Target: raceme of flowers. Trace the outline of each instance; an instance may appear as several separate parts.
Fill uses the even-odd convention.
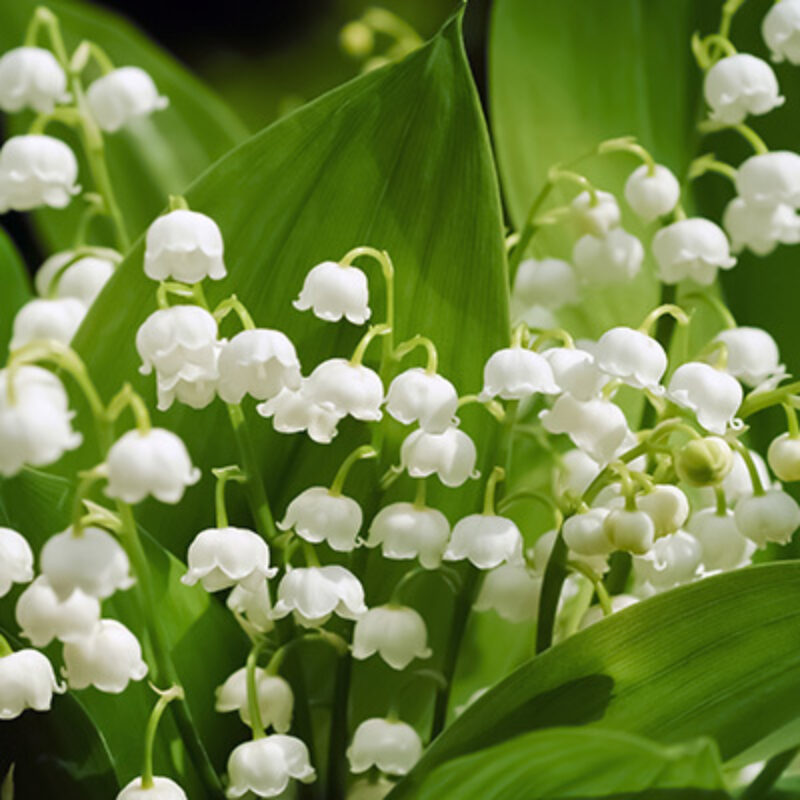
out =
[[[800,155],[770,150],[743,121],[783,103],[772,67],[717,37],[696,38],[693,50],[704,72],[709,131],[730,127],[744,134],[756,151],[737,168],[704,154],[691,165],[690,180],[712,171],[732,179],[736,193],[723,214],[723,225],[683,213],[680,181],[630,136],[601,143],[592,157],[626,154],[638,160],[624,187],[624,202],[653,232],[646,243],[623,228],[620,200],[571,169],[552,168],[540,202],[558,182],[578,188],[568,206],[545,211],[535,206],[512,254],[514,326],[507,345],[487,356],[482,386],[460,386],[455,375],[440,374],[436,344],[423,334],[397,343],[393,303],[386,302],[387,318],[366,328],[354,351],[304,365],[286,334],[255,320],[236,294],[210,308],[202,284],[227,278],[223,233],[213,219],[177,197],[148,230],[142,272],[154,282],[154,309],[132,336],[160,412],[177,403],[199,411],[217,402],[227,404],[233,424],[253,405],[262,425],[328,445],[348,416],[375,434],[388,416],[406,428],[395,466],[380,481],[383,489],[405,474],[408,496],[369,513],[347,490],[350,473],[360,461],[380,459],[382,436],[353,450],[326,484],[306,486],[273,518],[254,513],[252,528],[234,527],[227,518],[226,487],[231,481],[265,489],[245,449],[239,463],[215,468],[214,525],[198,532],[188,549],[183,584],[226,595],[227,606],[252,643],[251,655],[216,689],[215,710],[238,715],[249,734],[230,754],[225,782],[227,797],[278,797],[295,781],[315,781],[310,745],[293,734],[296,695],[281,671],[287,651],[315,640],[358,660],[379,659],[394,671],[410,670],[432,657],[425,609],[410,606],[404,589],[417,574],[438,571],[455,592],[461,588],[453,562],[467,562],[483,576],[472,607],[516,624],[536,621],[548,564],[562,541],[570,573],[554,621],[560,638],[654,594],[748,564],[757,548],[787,543],[800,523],[800,508],[781,483],[800,480],[800,435],[795,408],[798,384],[791,383],[769,332],[737,325],[722,303],[705,290],[745,247],[760,255],[800,240]],[[85,243],[48,257],[36,275],[37,296],[15,317],[10,359],[0,374],[0,475],[52,464],[83,444],[63,380],[73,380],[89,403],[104,451],[102,461],[79,475],[71,524],[48,539],[37,560],[20,532],[0,527],[0,597],[24,583],[15,605],[20,637],[31,645],[16,649],[0,638],[0,719],[51,708],[53,694],[90,688],[118,694],[153,671],[136,634],[102,610],[114,593],[138,590],[160,676],[174,681],[152,598],[151,578],[131,507],[147,498],[176,505],[201,476],[181,438],[153,423],[145,401],[127,385],[105,403],[69,342],[122,257],[128,239],[120,226],[118,251]],[[115,67],[94,44],[66,57],[55,17],[39,10],[28,43],[0,57],[0,109],[38,112],[30,133],[7,140],[0,150],[0,209],[64,208],[80,193],[77,158],[66,144],[42,132],[51,120],[67,122],[102,137],[167,106],[150,77],[138,67]],[[389,253],[356,242],[347,255],[310,266],[293,306],[331,324],[363,326],[373,319],[371,303],[377,268],[389,299],[397,276]],[[636,277],[649,250],[663,284],[695,287],[683,304],[663,303],[634,327],[614,326],[593,340],[577,340],[558,324],[558,311],[576,303],[586,287],[624,283]],[[385,716],[359,720],[345,752],[352,774],[380,773],[372,796],[381,796],[420,759],[426,738],[387,701]],[[501,437],[533,432],[557,467],[550,486],[528,486],[511,472],[515,463],[493,465],[460,424],[460,408],[482,405]],[[697,352],[676,358],[654,334],[662,317],[671,316],[679,329],[689,327],[692,302],[705,302],[718,311],[724,327]],[[775,57],[800,64],[800,0],[781,0],[764,19],[764,37]],[[351,554],[360,547],[408,566],[386,603],[368,598]],[[152,736],[145,745],[143,767],[117,798],[186,798],[184,790],[170,777],[152,775]],[[763,457],[746,446],[746,421],[754,412],[782,404],[788,425]],[[481,480],[483,504],[453,519],[426,501],[429,478],[454,491]],[[542,226],[565,224],[576,230],[571,262],[552,256],[522,259],[524,248]],[[528,501],[545,503],[552,528],[537,537],[510,517],[511,506]],[[626,553],[631,572],[624,592],[610,597],[603,580],[613,553]],[[112,189],[104,185],[87,194],[87,215],[106,214],[118,225]],[[176,684],[160,692],[152,713],[153,727],[170,702],[180,715],[184,689]],[[647,423],[633,421],[618,401],[636,394],[651,409]],[[63,645],[59,675],[41,650],[55,640]],[[95,61],[100,73],[84,90],[81,75]],[[40,32],[49,35],[53,50],[37,46]],[[136,425],[121,425],[128,412]]]

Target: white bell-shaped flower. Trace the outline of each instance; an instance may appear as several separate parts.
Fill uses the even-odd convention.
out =
[[[495,611],[501,618],[517,623],[536,619],[542,580],[524,564],[503,564],[487,572],[473,608],[477,611]]]
[[[587,401],[596,398],[600,393],[604,385],[609,381],[609,377],[599,368],[594,355],[583,349],[579,348],[558,347],[545,350],[542,354],[551,366],[555,382],[562,391],[570,394],[578,400]]]
[[[488,514],[473,514],[459,520],[453,529],[450,541],[443,558],[452,561],[467,559],[479,569],[490,569],[504,563],[515,563],[522,562],[522,552],[523,542],[521,533],[515,523],[506,517]]]
[[[655,526],[650,516],[643,511],[638,510],[632,511],[624,509],[613,509],[607,515],[604,522],[606,534],[613,545],[614,549],[627,551],[635,555],[641,555],[649,551],[653,545],[655,536]]]
[[[271,726],[279,733],[287,733],[291,726],[294,703],[294,696],[290,685],[284,678],[269,673],[257,666],[255,671],[256,683],[256,693],[262,723],[267,727]],[[246,725],[251,725],[247,687],[247,671],[244,667],[232,673],[216,691],[215,711],[222,713],[236,711]]]
[[[424,478],[435,474],[444,485],[451,487],[461,486],[468,478],[478,477],[475,468],[477,452],[474,442],[468,435],[456,427],[452,427],[440,434],[429,433],[423,430],[416,430],[406,437],[401,446],[401,465],[412,478]]]
[[[588,284],[605,285],[629,281],[640,271],[644,258],[644,249],[639,239],[621,228],[615,228],[602,238],[589,234],[582,236],[576,243],[572,251],[572,260],[579,277]]]
[[[688,278],[702,285],[710,285],[715,278],[718,269],[731,269],[736,263],[736,259],[730,255],[729,244],[724,232],[719,226],[707,219],[696,217],[676,221],[659,230],[655,235],[652,242],[652,250],[659,267],[661,281],[672,285]]]
[[[397,502],[384,507],[374,517],[370,525],[367,546],[372,547],[380,546],[384,558],[399,560],[418,558],[422,566],[428,569],[437,569],[440,565],[443,554],[450,536],[450,525],[444,514],[436,509],[407,502]]]
[[[778,81],[772,68],[766,61],[746,53],[738,53],[723,58],[716,62],[706,73],[704,81],[704,96],[711,109],[711,119],[730,125],[742,123],[749,114],[762,115],[783,104],[786,99],[779,94]]]
[[[355,659],[364,660],[376,653],[391,667],[396,670],[404,670],[415,658],[426,659],[433,653],[427,645],[427,628],[421,615],[415,609],[389,603],[371,609],[356,622],[353,633],[352,655]]]
[[[288,568],[278,587],[278,598],[273,611],[273,619],[280,619],[292,612],[298,623],[307,627],[318,627],[325,623],[333,613],[344,619],[357,620],[368,611],[364,601],[364,589],[357,577],[340,565],[328,565],[320,567]]]
[[[512,296],[512,302],[520,308],[529,308],[536,305],[555,310],[575,302],[578,296],[578,283],[574,268],[568,262],[555,258],[534,259],[530,258],[521,262],[514,277]]]
[[[353,324],[360,325],[367,321],[370,317],[368,281],[363,271],[353,266],[343,266],[336,262],[326,261],[312,268],[307,275],[298,298],[292,303],[296,309],[303,311],[311,309],[314,315],[325,321],[337,321],[344,317]]]
[[[595,478],[599,475],[601,468],[597,462],[586,453],[578,448],[574,448],[562,453],[557,475],[557,488],[560,493],[570,492],[579,497],[583,494]]]
[[[66,687],[58,682],[50,662],[42,653],[32,649],[23,649],[0,657],[0,720],[9,720],[18,717],[24,710],[29,708],[38,711],[50,711],[53,693],[63,693]]]
[[[207,591],[214,592],[240,584],[253,592],[266,579],[274,576],[278,570],[270,567],[270,552],[266,541],[255,532],[237,527],[209,528],[198,533],[190,544],[187,555],[188,570],[181,580],[185,585],[193,585],[200,581]]]
[[[294,346],[287,336],[280,331],[267,329],[243,330],[222,346],[218,362],[219,377],[217,391],[223,402],[237,404],[247,394],[259,400],[267,400],[277,396],[284,388],[294,391],[301,387],[300,365]]]
[[[738,381],[730,375],[711,366],[700,362],[687,362],[676,369],[669,382],[668,391],[669,398],[678,405],[695,413],[698,423],[711,433],[722,434],[730,427],[736,427],[734,416],[743,399],[743,390]]]
[[[347,755],[351,772],[358,774],[366,771],[372,767],[377,767],[380,771],[390,775],[405,775],[410,771],[422,755],[422,741],[413,727],[399,720],[376,718],[371,718],[360,723],[347,750]]]
[[[782,481],[792,482],[800,480],[800,438],[793,437],[787,432],[776,437],[770,444],[767,455],[769,466],[778,478]],[[0,538],[0,550],[2,547],[2,538]],[[2,534],[2,529],[0,529],[0,537]]]
[[[106,693],[119,694],[126,688],[129,682],[142,680],[148,672],[147,664],[143,661],[140,643],[134,634],[119,621],[111,619],[102,619],[90,635],[64,644],[63,655],[65,665],[63,673],[72,689],[81,689],[92,686]]]
[[[217,280],[224,278],[227,273],[223,259],[224,245],[222,234],[216,222],[210,217],[202,213],[186,209],[176,209],[154,220],[147,230],[144,263],[144,271],[148,278],[159,281],[174,280],[192,285],[206,278]]]
[[[152,785],[142,788],[142,777],[136,777],[125,786],[117,795],[115,800],[187,800],[187,795],[179,785],[169,778],[160,776],[152,776]]]
[[[651,490],[636,497],[636,504],[637,508],[647,513],[651,518],[655,527],[655,536],[660,537],[672,533],[682,528],[689,516],[690,510],[689,501],[685,493],[679,487],[669,484],[656,484]]]
[[[312,487],[302,492],[290,502],[283,520],[277,524],[279,529],[287,531],[293,529],[302,539],[315,544],[325,541],[334,550],[340,552],[351,552],[356,546],[356,539],[363,521],[363,513],[359,504],[353,499],[334,492],[325,487]]]
[[[380,407],[384,400],[383,385],[377,373],[362,364],[353,364],[348,359],[332,358],[319,364],[309,376],[306,389],[309,398],[314,402],[342,417],[348,415],[363,421],[379,421],[382,416]]]
[[[696,577],[702,560],[702,545],[691,534],[684,531],[677,531],[656,539],[649,552],[634,559],[634,570],[656,590],[665,590],[690,581]]]
[[[723,225],[731,240],[731,248],[734,253],[746,248],[758,255],[766,255],[773,251],[778,244],[797,244],[800,240],[800,218],[793,208],[786,204],[770,205],[756,205],[748,202],[739,196],[731,200],[726,207],[723,216]]]
[[[13,322],[12,338],[9,344],[9,350],[14,351],[34,341],[52,340],[62,344],[69,344],[86,314],[87,308],[82,302],[74,298],[64,298],[52,299],[36,298],[24,304],[17,313]]]
[[[133,584],[128,558],[123,548],[111,534],[99,528],[86,527],[76,536],[70,528],[49,538],[40,551],[39,560],[41,573],[62,600],[68,598],[76,589],[101,600],[111,596],[115,591],[129,589]]]
[[[203,408],[214,399],[218,377],[217,364],[220,346],[217,340],[217,324],[214,318],[208,311],[193,305],[179,305],[155,311],[143,322],[136,334],[136,347],[143,363],[139,370],[141,374],[150,374],[155,368],[157,380],[158,410],[167,410],[176,398],[192,408]]]
[[[227,798],[237,798],[252,794],[258,797],[269,798],[281,796],[287,788],[291,779],[299,780],[304,783],[314,782],[317,774],[311,765],[307,747],[301,740],[295,737],[282,734],[274,734],[268,736],[248,741],[237,746],[230,754],[227,765],[229,784],[226,793]]]
[[[430,373],[422,368],[411,368],[397,375],[391,382],[386,398],[386,410],[393,418],[406,425],[418,422],[422,429],[432,433],[442,433],[453,424],[458,404],[458,393],[450,381],[435,373]]]
[[[540,415],[544,429],[551,433],[566,433],[576,446],[584,451],[599,463],[607,463],[614,458],[620,447],[625,441],[629,431],[625,416],[619,407],[610,401],[599,400],[580,401],[568,394],[563,394],[556,401],[552,409],[543,411]]]
[[[695,512],[690,518],[685,529],[699,542],[702,549],[701,561],[705,572],[725,571],[734,569],[748,563],[755,548],[754,544],[742,534],[736,523],[733,511],[726,510],[724,514],[718,514],[715,508],[711,507]]]
[[[308,382],[305,378],[297,391],[285,388],[280,391],[277,396],[257,405],[256,410],[262,417],[272,418],[274,430],[288,434],[306,431],[313,441],[324,444],[330,443],[337,434],[337,426],[342,417],[340,413],[311,399],[308,390]]]
[[[176,504],[182,499],[186,487],[196,484],[201,478],[200,470],[193,466],[184,442],[175,434],[162,428],[152,428],[145,433],[135,429],[126,432],[109,449],[105,465],[108,482],[105,491],[108,496],[120,499],[127,503],[137,503],[151,495],[162,502]]]
[[[14,530],[6,527],[0,527],[0,597],[6,596],[14,583],[27,583],[34,579],[33,565],[34,560],[32,551],[27,541],[21,534]]]
[[[274,623],[272,616],[272,608],[266,581],[262,581],[255,589],[249,589],[240,584],[233,587],[226,600],[226,605],[230,610],[244,619],[256,631],[260,633],[266,633],[274,629]]]
[[[800,507],[791,495],[779,489],[772,489],[763,494],[744,497],[738,501],[734,510],[736,523],[742,534],[754,542],[761,549],[769,542],[784,544],[789,542],[794,532],[800,525]]]
[[[800,155],[790,151],[774,151],[766,153],[753,155],[741,164],[737,172],[736,185],[738,193],[749,205],[774,207],[781,204],[789,205],[792,209],[800,209]]]
[[[660,343],[652,337],[640,331],[627,327],[621,326],[605,331],[598,341],[595,352],[596,365],[605,372],[636,388],[645,388],[656,391],[667,366],[667,355]]]
[[[538,393],[547,394],[557,394],[560,390],[556,383],[549,363],[542,355],[519,346],[501,349],[492,354],[485,364],[483,376],[484,383],[480,398],[485,401],[498,396],[506,400],[520,400]]]
[[[96,79],[87,87],[86,96],[90,110],[101,130],[112,133],[117,131],[133,119],[166,108],[170,102],[166,97],[160,96],[151,76],[141,68],[133,66],[124,66],[116,69]]]
[[[725,330],[714,336],[714,342],[722,342],[725,346],[726,358],[725,371],[750,387],[756,387],[773,376],[786,374],[781,362],[778,347],[772,336],[763,329],[752,327],[739,327]]]
[[[580,555],[591,556],[604,556],[610,554],[615,548],[609,537],[604,523],[609,511],[606,507],[595,507],[567,518],[563,524],[562,533],[564,541],[569,549]]]
[[[621,215],[619,205],[614,195],[598,189],[593,195],[587,191],[583,191],[574,198],[570,205],[573,216],[582,232],[598,237],[603,237],[620,225]]]
[[[72,641],[90,635],[100,620],[100,600],[76,588],[66,599],[60,598],[50,585],[46,577],[40,576],[22,592],[17,601],[15,613],[22,635],[37,647],[45,647],[55,638],[63,642]]]
[[[61,140],[42,134],[30,134],[11,137],[0,147],[0,214],[8,210],[26,211],[42,206],[65,208],[80,188],[76,183],[78,172],[78,163],[72,150]]]
[[[64,251],[57,253],[45,260],[35,275],[35,286],[38,294],[43,297],[73,298],[80,301],[88,308],[111,277],[122,256],[117,251],[99,247],[95,254],[78,257],[71,251]]]
[[[39,113],[50,114],[56,104],[68,102],[70,97],[67,91],[67,77],[63,69],[51,51],[43,48],[24,46],[7,51],[0,58],[0,110],[13,113],[29,108]]]
[[[25,365],[15,371],[13,386],[13,397],[9,397],[9,370],[0,370],[0,475],[9,476],[16,474],[24,466],[46,466],[58,460],[65,451],[77,448],[82,443],[82,435],[72,430],[71,420],[74,415],[68,408],[68,396],[59,378],[47,370],[36,366]]]
[[[785,59],[795,65],[800,64],[800,0],[781,0],[781,2],[773,4],[764,16],[761,29],[764,40],[771,52],[772,61],[780,62]]]
[[[625,199],[635,214],[645,222],[650,222],[672,212],[679,201],[680,193],[680,185],[674,174],[667,168],[661,165],[655,165],[652,174],[647,164],[641,164],[627,179],[624,190]]]
[[[592,605],[585,613],[581,619],[579,627],[582,630],[601,621],[606,615],[602,608],[598,605]],[[638,603],[642,598],[632,595],[622,594],[611,597],[611,603],[612,613],[616,613]]]

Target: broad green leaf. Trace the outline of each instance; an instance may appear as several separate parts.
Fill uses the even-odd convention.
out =
[[[393,791],[392,800],[414,796],[422,780],[438,765],[528,731],[568,725],[627,732],[667,745],[699,737],[712,737],[718,743],[723,759],[731,758],[800,714],[800,655],[795,634],[800,614],[800,562],[756,566],[715,577],[643,601],[577,634],[530,661],[476,701],[436,740],[406,779]]]
[[[44,3],[60,18],[68,48],[73,49],[84,38],[98,43],[118,66],[136,65],[150,72],[160,92],[170,99],[170,107],[147,118],[134,121],[121,131],[106,137],[107,152],[113,184],[131,235],[138,235],[162,206],[167,193],[178,193],[213,162],[246,137],[246,129],[224,103],[176,61],[120,17],[89,3],[56,1]],[[42,4],[36,0],[17,0],[4,4],[0,10],[0,52],[22,45],[28,23],[36,7]],[[72,246],[76,221],[81,211],[81,202],[75,201],[64,211],[39,211],[34,215],[50,247],[60,249]],[[23,133],[30,121],[30,114],[9,117],[12,133]],[[77,147],[77,142],[66,129],[55,126],[47,132],[67,138]],[[88,187],[91,181],[82,157],[80,181]]]
[[[669,796],[653,790],[681,790],[672,796],[686,800],[726,798],[717,748],[711,740],[703,739],[684,744],[661,746],[637,736],[604,730],[577,728],[556,728],[522,735],[501,744],[453,760],[435,769],[424,781],[414,796],[416,800],[436,800],[457,795],[462,800],[502,800],[513,797],[523,797],[527,800],[563,800],[567,798],[648,797]]]
[[[0,227],[0,284],[3,288],[0,292],[0,360],[5,364],[8,344],[11,337],[13,319],[17,311],[31,296],[32,292],[29,279],[22,259],[13,242],[4,230]]]

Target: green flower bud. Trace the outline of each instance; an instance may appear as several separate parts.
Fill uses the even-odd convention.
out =
[[[360,21],[356,20],[345,25],[340,32],[340,44],[344,51],[349,55],[355,58],[361,58],[365,57],[371,53],[374,47],[374,34],[370,27]]]
[[[691,440],[674,454],[674,462],[676,473],[681,480],[693,486],[711,486],[718,485],[730,471],[733,465],[734,458],[732,450],[725,440],[719,437],[710,436],[700,439]]]

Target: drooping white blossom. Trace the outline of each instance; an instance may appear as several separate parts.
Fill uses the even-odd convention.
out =
[[[778,347],[772,336],[765,330],[753,327],[742,326],[735,328],[723,330],[714,337],[713,342],[721,342],[725,347],[725,371],[748,386],[753,388],[775,377],[782,378],[785,374],[785,369],[781,363]]]
[[[668,392],[669,398],[678,405],[695,413],[698,423],[712,433],[723,434],[730,427],[735,427],[734,417],[743,399],[743,391],[738,381],[730,375],[707,364],[699,362],[687,362],[677,368],[669,381]]]
[[[648,553],[634,558],[634,568],[637,574],[658,590],[664,590],[690,581],[695,578],[702,560],[703,550],[699,541],[692,535],[684,531],[676,531],[656,539]]]
[[[440,434],[435,434],[420,430],[414,431],[405,438],[401,447],[401,465],[413,478],[424,478],[435,474],[444,485],[454,487],[462,485],[467,479],[477,477],[475,470],[477,455],[475,444],[469,436],[458,428],[452,427]]]
[[[539,306],[549,309],[557,310],[576,301],[578,296],[578,283],[574,268],[567,262],[561,259],[553,258],[536,259],[528,258],[521,262],[514,277],[514,283],[512,293],[512,303],[521,309]]]
[[[333,550],[340,552],[352,551],[356,546],[356,539],[363,521],[363,513],[359,504],[353,499],[334,492],[325,487],[312,487],[305,490],[290,502],[283,520],[276,524],[280,530],[294,530],[302,539],[315,544],[326,541]]]
[[[421,565],[427,569],[438,569],[450,535],[450,525],[444,514],[436,509],[407,502],[398,502],[383,507],[375,516],[370,525],[367,546],[372,547],[380,546],[384,558],[398,560],[418,558]]]
[[[800,64],[800,0],[782,0],[770,7],[763,19],[761,28],[763,37],[771,52],[772,60],[776,62],[786,60],[795,65]]]
[[[309,395],[307,379],[303,379],[299,389],[295,390],[284,388],[275,397],[257,405],[256,410],[262,417],[272,418],[274,430],[288,434],[306,431],[313,441],[324,444],[330,443],[337,434],[337,425],[343,416],[328,405],[323,405],[311,399]]]
[[[680,185],[674,174],[666,167],[656,164],[652,172],[647,164],[641,164],[627,179],[624,190],[625,198],[632,210],[645,222],[651,222],[656,219],[672,212],[677,204],[680,196]]]
[[[274,629],[274,622],[272,618],[272,609],[266,581],[262,581],[255,589],[249,589],[240,584],[235,585],[230,592],[226,600],[226,605],[231,611],[240,616],[256,631],[260,633],[266,633]]]
[[[742,123],[749,114],[762,115],[783,104],[785,99],[779,93],[778,81],[773,70],[767,62],[750,54],[744,53],[738,53],[722,58],[710,67],[706,73],[704,81],[704,96],[711,109],[711,118],[720,122],[733,125]]]
[[[193,285],[207,278],[218,280],[225,277],[226,270],[223,258],[224,246],[222,234],[216,222],[210,217],[202,213],[186,209],[175,209],[155,220],[147,229],[144,262],[144,272],[150,279],[160,281],[173,280]]]
[[[305,783],[313,782],[316,778],[316,773],[311,765],[307,747],[301,740],[295,737],[282,734],[274,734],[268,736],[248,741],[239,745],[231,752],[227,765],[229,784],[226,792],[227,798],[240,798],[251,792],[258,797],[270,798],[282,795],[287,788],[291,779],[295,779]]]
[[[790,151],[772,151],[767,153],[752,155],[741,164],[736,175],[736,186],[738,193],[749,205],[774,207],[783,204],[795,209],[800,208],[800,155]]]
[[[742,534],[736,523],[733,511],[727,510],[722,514],[718,513],[714,507],[699,510],[692,514],[686,525],[686,529],[700,544],[702,551],[701,562],[705,572],[727,571],[748,563],[755,548],[754,544]]]
[[[517,623],[535,619],[538,613],[538,605],[542,579],[534,573],[524,564],[514,564],[506,563],[492,569],[485,574],[479,594],[473,607],[478,611],[495,611],[501,618]]]
[[[290,729],[294,705],[294,697],[291,687],[287,681],[278,675],[271,674],[257,666],[255,671],[256,683],[256,693],[262,723],[266,726],[272,726],[277,733],[286,733]],[[235,671],[216,690],[215,710],[222,713],[236,711],[246,725],[251,725],[247,686],[247,671],[244,667]]]
[[[774,205],[759,205],[751,203],[740,197],[735,197],[728,203],[723,214],[723,225],[731,241],[731,248],[734,253],[746,248],[758,255],[766,255],[773,251],[778,244],[797,244],[800,240],[800,217],[792,207],[784,203]]]
[[[65,666],[63,673],[72,689],[82,689],[92,685],[104,693],[118,694],[125,690],[129,682],[142,680],[148,672],[147,664],[143,661],[140,643],[134,634],[119,621],[105,618],[99,622],[90,635],[64,644],[63,653]]]
[[[74,298],[61,298],[53,299],[35,298],[24,304],[17,313],[13,321],[12,338],[8,346],[11,351],[17,350],[34,341],[46,341],[50,340],[63,344],[69,344],[86,314],[87,308],[84,303]]]
[[[359,420],[375,422],[380,420],[382,416],[380,408],[384,399],[383,385],[379,376],[375,371],[361,364],[354,364],[344,358],[332,358],[319,364],[310,375],[304,388],[309,399],[313,402],[341,417],[349,415]]]
[[[18,717],[24,710],[29,708],[38,711],[50,711],[53,693],[64,693],[66,687],[57,681],[50,661],[39,651],[31,649],[23,649],[0,657],[0,720],[9,720]]]
[[[187,795],[179,785],[169,778],[160,776],[152,776],[152,786],[142,787],[142,777],[136,777],[125,786],[116,796],[116,800],[187,800]]]
[[[404,670],[415,658],[424,659],[429,658],[432,652],[427,645],[427,630],[424,619],[415,609],[391,603],[370,609],[356,622],[353,633],[352,653],[354,658],[363,660],[377,653],[388,665],[397,670]]]
[[[368,281],[365,274],[359,268],[352,266],[344,266],[336,262],[326,261],[312,268],[307,275],[298,299],[293,302],[295,308],[302,311],[311,309],[315,316],[323,320],[335,322],[344,317],[353,324],[360,325],[367,321],[370,317]]]
[[[492,354],[485,364],[483,376],[484,382],[480,398],[486,400],[499,396],[506,400],[520,400],[538,393],[547,394],[555,394],[559,392],[559,388],[555,382],[550,364],[542,355],[521,347],[511,347],[499,350]]]
[[[347,750],[347,757],[350,764],[351,772],[358,774],[366,771],[371,767],[377,767],[380,771],[390,775],[406,775],[422,755],[422,742],[416,731],[409,725],[399,720],[371,718],[360,723],[355,732],[351,743]]]
[[[645,554],[653,545],[655,534],[655,526],[650,516],[642,510],[631,511],[624,509],[612,509],[605,518],[604,524],[607,536],[616,550],[624,550],[636,555]]]
[[[34,579],[33,567],[34,557],[26,538],[12,528],[0,527],[0,597],[6,596],[14,583],[27,583]]]
[[[659,230],[655,235],[652,242],[652,250],[659,267],[661,280],[668,284],[674,284],[686,279],[690,279],[702,285],[708,285],[713,282],[719,269],[729,269],[736,265],[736,260],[730,253],[729,244],[724,232],[719,226],[707,219],[696,217],[676,221]]]
[[[0,109],[12,113],[18,112],[26,108],[30,108],[39,113],[51,113],[56,104],[68,102],[70,98],[67,88],[67,77],[63,69],[51,51],[43,48],[27,46],[22,46],[8,51],[0,57]]]
[[[141,68],[134,66],[124,66],[116,69],[94,80],[87,88],[86,96],[90,110],[101,130],[111,133],[115,132],[137,117],[145,116],[167,107],[169,102],[166,97],[160,96],[151,76]]]
[[[449,544],[444,554],[443,559],[454,561],[467,559],[478,569],[491,569],[503,563],[515,563],[522,562],[522,552],[523,542],[521,533],[513,521],[503,516],[488,514],[471,514],[459,520],[453,528]]]
[[[616,197],[612,194],[598,189],[594,194],[584,190],[573,199],[570,206],[573,216],[582,232],[598,237],[604,237],[612,230],[619,226],[621,219],[621,213]]]
[[[35,286],[38,294],[43,297],[72,298],[79,300],[88,308],[94,301],[111,276],[122,257],[118,252],[105,248],[95,248],[90,255],[78,255],[72,251],[62,251],[51,256],[42,263],[35,276]]]
[[[274,619],[279,619],[293,613],[297,622],[307,627],[318,627],[325,623],[333,613],[345,619],[357,620],[368,611],[364,601],[364,590],[359,580],[347,569],[338,565],[327,565],[319,567],[288,568],[278,587],[277,600],[272,614]]]
[[[653,488],[636,497],[636,507],[649,515],[654,524],[656,537],[660,537],[675,532],[681,528],[689,517],[690,509],[689,501],[686,495],[679,487],[669,484],[655,484]]]
[[[660,343],[652,337],[640,331],[628,327],[621,326],[610,329],[603,333],[597,343],[594,356],[598,367],[608,374],[619,379],[636,388],[645,388],[656,391],[667,366],[667,355]]]
[[[587,283],[601,286],[629,281],[637,275],[641,268],[644,258],[644,249],[639,239],[621,228],[615,228],[602,238],[587,233],[577,241],[572,251],[572,261],[580,278]]]
[[[744,497],[738,501],[734,510],[736,524],[742,534],[750,539],[761,549],[769,542],[787,544],[800,524],[800,507],[791,495],[779,489],[772,489],[763,494]]]
[[[600,369],[593,354],[581,348],[556,347],[543,351],[542,355],[550,364],[556,384],[564,392],[568,393],[578,400],[585,401],[595,399],[599,395],[603,387],[609,380],[609,376]]]
[[[458,404],[458,393],[450,381],[435,373],[430,373],[422,368],[411,368],[397,375],[392,381],[386,396],[386,410],[394,418],[400,422],[407,425],[417,422],[423,430],[433,433],[441,433],[454,424],[454,419]]]
[[[569,517],[565,520],[562,530],[563,539],[569,549],[580,555],[593,556],[604,556],[610,554],[614,549],[614,544],[609,537],[604,523],[609,511],[606,507],[596,507]]]
[[[778,478],[783,481],[791,482],[800,480],[800,438],[794,437],[788,433],[784,433],[775,438],[770,444],[767,455],[769,466]],[[2,539],[0,539],[0,547],[2,547]]]
[[[585,452],[578,448],[573,448],[562,454],[557,475],[557,487],[559,492],[570,492],[577,496],[581,496],[601,471],[601,466]]]
[[[162,502],[176,504],[182,499],[186,487],[196,484],[201,478],[200,470],[193,466],[185,444],[176,434],[162,428],[152,428],[143,433],[137,429],[126,432],[110,447],[105,464],[107,479],[106,494],[129,503],[137,503],[151,495]]]

